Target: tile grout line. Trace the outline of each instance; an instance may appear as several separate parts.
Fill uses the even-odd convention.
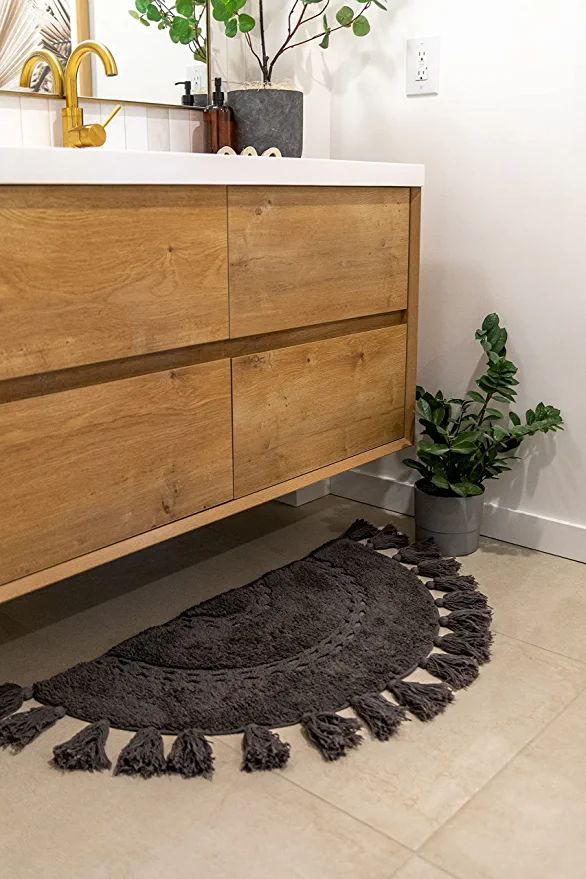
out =
[[[533,647],[564,659],[576,662],[583,665],[586,665],[586,660],[581,659],[544,646],[507,633],[501,630],[495,628],[491,628],[492,633],[499,635],[513,641]]]
[[[500,767],[494,775],[478,788],[478,790],[471,796],[439,827],[420,845],[416,851],[419,856],[423,856],[421,850],[426,846],[442,831],[447,828],[470,803],[491,784],[519,757],[569,709],[577,700],[583,696],[586,691],[586,684],[585,687],[579,692],[562,708],[514,754]],[[424,856],[433,866],[443,869],[442,865],[430,860],[429,855]],[[467,879],[467,877],[460,876],[456,873],[456,879]]]
[[[354,815],[338,805],[326,799],[320,795],[308,789],[298,782],[286,776],[284,772],[276,769],[275,774],[295,787],[311,797],[332,808],[383,838],[395,844],[410,854],[416,854],[417,852],[409,846],[399,841],[394,837],[387,833],[373,826],[363,819]],[[399,865],[397,869],[404,865]]]

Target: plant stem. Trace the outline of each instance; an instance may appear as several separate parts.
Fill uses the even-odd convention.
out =
[[[265,25],[264,20],[264,7],[263,0],[258,0],[259,6],[259,23],[261,44],[262,58],[261,70],[263,77],[263,82],[266,83],[270,82],[270,76],[268,66],[268,60],[269,60],[266,49]]]
[[[287,45],[283,49],[283,51],[294,48],[324,37],[326,33],[325,30],[311,37],[301,41]],[[372,5],[372,0],[368,0],[363,7],[352,20],[353,21],[365,12]],[[339,25],[330,29],[327,33],[333,33],[343,28],[347,28],[351,26],[352,22],[347,25]],[[319,13],[306,20],[309,21],[318,17],[320,13]]]

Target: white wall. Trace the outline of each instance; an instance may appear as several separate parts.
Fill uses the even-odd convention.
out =
[[[479,350],[472,337],[484,314],[497,310],[511,333],[510,355],[520,365],[521,407],[543,400],[560,406],[567,421],[567,432],[536,439],[527,450],[531,457],[490,488],[486,532],[513,541],[586,560],[586,244],[586,6],[582,0],[495,0],[489,4],[457,0],[397,0],[383,27],[373,19],[373,33],[363,40],[351,60],[338,48],[333,48],[332,155],[337,158],[375,159],[425,163],[427,170],[423,217],[419,381],[434,390],[439,386],[456,395],[466,390],[478,363]],[[405,98],[405,39],[438,35],[442,41],[440,96]],[[394,458],[362,469],[381,478],[351,477],[334,480],[334,489],[402,505],[407,493],[393,490],[388,480],[408,481],[407,471]]]

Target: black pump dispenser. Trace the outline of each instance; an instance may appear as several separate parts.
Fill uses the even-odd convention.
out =
[[[222,90],[222,80],[220,77],[216,77],[214,81],[215,89],[213,95],[212,106],[217,107],[222,107],[224,104],[224,94]]]
[[[191,91],[192,84],[190,80],[184,81],[179,81],[174,84],[177,85],[183,85],[185,90],[182,96],[181,101],[184,106],[194,106],[195,102],[195,98]]]

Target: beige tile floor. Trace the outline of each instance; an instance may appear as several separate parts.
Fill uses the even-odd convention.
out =
[[[459,694],[448,712],[431,724],[406,723],[396,741],[384,744],[370,740],[344,760],[329,766],[303,740],[297,728],[285,731],[292,746],[292,759],[284,771],[249,776],[239,772],[239,736],[214,740],[217,770],[213,782],[164,778],[149,781],[80,773],[62,776],[46,764],[52,747],[82,727],[77,721],[65,719],[17,757],[0,752],[0,877],[54,879],[146,879],[170,876],[245,879],[449,879],[584,879],[586,868],[586,566],[486,539],[478,553],[464,561],[464,572],[475,573],[495,609],[495,656],[472,689]],[[302,555],[339,532],[359,514],[381,524],[397,516],[332,496],[297,509],[274,503],[0,607],[0,680],[34,681],[94,655],[144,627],[164,621],[186,607]],[[114,756],[130,734],[112,731],[107,748]]]

